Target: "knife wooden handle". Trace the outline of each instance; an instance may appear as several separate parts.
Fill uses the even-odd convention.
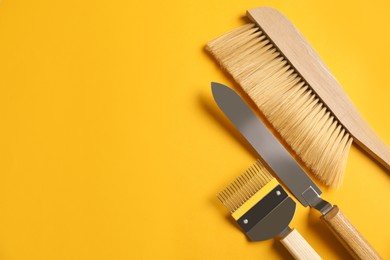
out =
[[[281,241],[281,242],[294,258],[298,260],[318,260],[322,259],[317,253],[300,234],[296,229],[293,229],[289,234],[279,241]]]
[[[327,214],[321,217],[322,220],[331,231],[355,259],[382,259],[378,253],[375,250],[365,239],[355,227],[341,211],[341,210],[335,205]]]

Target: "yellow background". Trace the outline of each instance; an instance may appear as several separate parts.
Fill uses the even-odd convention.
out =
[[[175,0],[157,1],[114,0],[104,1],[2,0],[0,6],[0,259],[268,259],[291,258],[285,249],[275,240],[251,244],[229,218],[227,212],[214,195],[256,159],[255,155],[239,142],[229,130],[228,123],[212,100],[209,81],[217,81],[234,87],[232,80],[225,75],[203,49],[206,42],[246,22],[242,19],[247,9],[267,5],[280,10],[296,25],[322,57],[368,122],[386,143],[390,145],[389,88],[390,35],[390,5],[384,1],[228,1],[224,0],[190,1]],[[389,259],[390,175],[354,146],[349,156],[345,182],[340,190],[324,190],[323,197],[338,205],[385,259]],[[296,216],[292,223],[325,259],[348,259],[348,255],[319,221],[318,213],[298,205]]]

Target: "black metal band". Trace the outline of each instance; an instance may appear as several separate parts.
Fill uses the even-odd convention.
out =
[[[247,232],[261,220],[267,215],[288,196],[288,195],[280,185],[279,185],[270,192],[239,219],[238,218],[237,222],[244,231]]]

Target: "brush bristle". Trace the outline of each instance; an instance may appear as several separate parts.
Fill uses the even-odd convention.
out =
[[[270,182],[273,178],[260,162],[258,161],[250,167],[242,174],[238,177],[231,183],[221,192],[217,196],[224,206],[232,213],[236,211],[240,207],[265,185]]]
[[[303,161],[324,184],[339,187],[343,179],[348,155],[353,139],[307,84],[261,30],[254,24],[248,24],[234,30],[208,43],[207,49],[217,60],[236,80],[255,103],[273,126]]]

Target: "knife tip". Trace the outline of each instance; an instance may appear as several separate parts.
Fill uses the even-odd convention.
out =
[[[215,96],[217,92],[222,90],[223,88],[227,88],[226,86],[220,83],[216,82],[211,82],[211,85],[212,93],[215,99]]]

